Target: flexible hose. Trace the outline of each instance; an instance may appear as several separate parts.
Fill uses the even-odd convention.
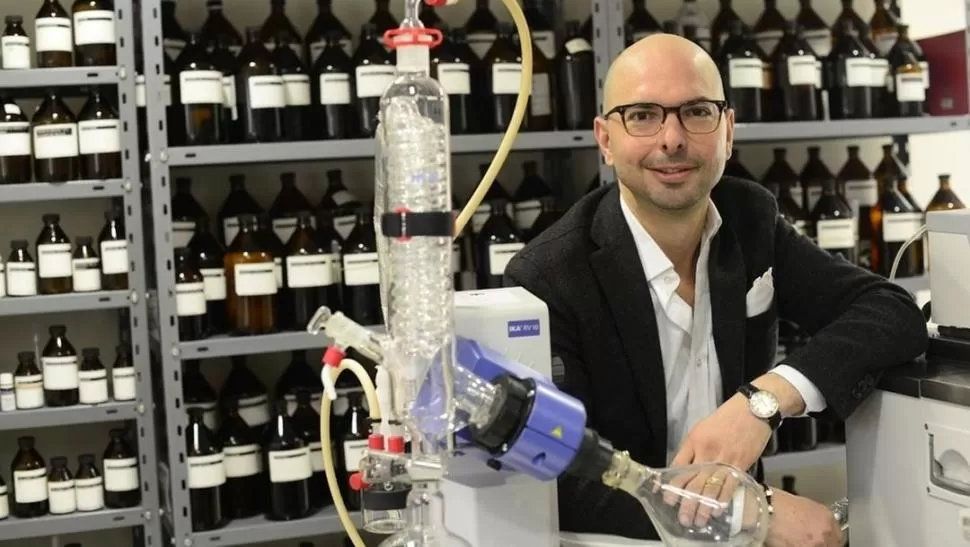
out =
[[[454,238],[458,238],[491,187],[507,158],[525,116],[532,87],[532,46],[531,35],[523,12],[517,0],[502,0],[510,14],[520,38],[522,65],[520,87],[515,106],[509,125],[490,165],[483,178],[456,220]]]
[[[330,414],[331,400],[324,395],[321,399],[320,420],[320,433],[324,468],[330,493],[339,518],[344,528],[355,547],[367,547],[360,535],[345,504],[339,487],[331,441]],[[360,363],[355,360],[344,358],[338,367],[324,366],[326,372],[335,383],[341,373],[348,370],[356,376],[363,388],[368,404],[370,417],[372,421],[380,420],[380,411],[377,393],[368,373]]]
[[[922,238],[924,234],[928,231],[927,225],[923,224],[917,232],[906,241],[902,245],[895,255],[894,259],[888,279],[891,281],[895,279],[896,273],[904,253],[907,248],[918,240]]]

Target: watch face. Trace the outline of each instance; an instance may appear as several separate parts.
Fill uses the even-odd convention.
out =
[[[774,415],[779,410],[779,404],[775,396],[768,392],[764,391],[759,391],[750,397],[750,409],[758,418],[767,419]]]

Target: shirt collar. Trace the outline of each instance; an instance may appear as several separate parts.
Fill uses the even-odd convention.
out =
[[[669,272],[673,273],[673,264],[635,216],[620,194],[619,198],[622,212],[632,234],[648,283],[652,283],[654,279]],[[702,237],[702,250],[709,251],[709,244],[721,226],[722,218],[714,202],[710,198],[705,228]]]

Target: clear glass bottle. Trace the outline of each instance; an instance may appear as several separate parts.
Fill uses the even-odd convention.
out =
[[[101,262],[94,248],[92,238],[87,236],[81,236],[76,239],[76,245],[72,260],[72,282],[74,292],[92,292],[102,290],[101,277]]]
[[[0,98],[2,113],[0,113],[0,142],[4,143],[0,151],[0,184],[13,184],[30,182],[32,173],[31,140],[30,122],[18,104],[7,95],[3,94]]]
[[[78,457],[78,469],[74,475],[76,495],[77,510],[81,512],[87,512],[100,510],[104,508],[103,478],[96,466],[94,454],[83,454]]]
[[[116,509],[134,507],[140,505],[141,497],[137,453],[130,447],[126,439],[126,429],[113,429],[109,432],[110,441],[103,455],[105,500],[105,508]]]
[[[100,359],[100,349],[90,347],[82,349],[82,361],[80,365],[78,374],[79,380],[79,404],[100,404],[108,401],[108,391],[107,372]]]
[[[74,48],[71,17],[58,0],[43,0],[42,5],[35,18],[35,48],[37,56],[37,68],[46,68],[69,67],[73,66],[72,53]]]
[[[101,257],[102,273],[102,287],[106,290],[126,290],[130,287],[128,283],[129,261],[128,245],[123,222],[123,214],[121,209],[113,207],[104,213],[105,224],[99,235],[98,240]]]
[[[6,264],[6,288],[8,296],[35,296],[38,292],[37,273],[37,265],[28,249],[28,242],[24,240],[12,240],[11,245],[11,251]]]
[[[76,350],[66,337],[66,327],[62,325],[54,325],[49,328],[50,337],[42,352],[41,361],[43,372],[45,405],[51,407],[59,407],[76,405],[79,401],[79,389],[78,358]]]
[[[35,447],[35,438],[31,436],[24,436],[17,439],[19,449],[13,459],[11,466],[11,472],[14,494],[11,506],[11,515],[21,519],[42,517],[48,513],[49,507],[49,495],[47,481],[47,470],[45,461]]]
[[[76,66],[110,66],[117,64],[115,28],[116,24],[114,7],[111,0],[76,0],[72,6],[73,22],[73,31],[75,62]]]
[[[121,344],[116,347],[116,358],[112,366],[112,391],[114,400],[119,401],[127,401],[136,399],[137,389],[135,371],[130,358],[130,351],[127,344]]]
[[[48,477],[48,490],[49,510],[52,515],[59,515],[72,513],[77,510],[77,504],[74,478],[67,466],[67,457],[54,457],[50,459],[51,467]]]
[[[19,15],[6,15],[5,20],[6,27],[0,40],[0,58],[2,58],[2,68],[6,70],[23,69],[31,69],[31,55],[30,39],[23,27],[23,17]]]
[[[105,97],[101,89],[96,87],[92,91],[87,101],[78,115],[78,139],[80,174],[84,179],[97,179],[120,178],[122,174],[121,131],[121,123],[117,112]]]
[[[17,353],[18,366],[14,373],[14,378],[16,405],[18,410],[25,410],[44,407],[44,388],[42,371],[37,366],[34,353],[30,351],[23,351]]]

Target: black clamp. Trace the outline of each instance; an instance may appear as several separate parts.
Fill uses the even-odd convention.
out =
[[[453,237],[454,221],[452,212],[438,212],[434,211],[422,212],[412,212],[404,210],[384,213],[381,218],[381,226],[382,234],[386,237],[405,239],[413,237]]]

